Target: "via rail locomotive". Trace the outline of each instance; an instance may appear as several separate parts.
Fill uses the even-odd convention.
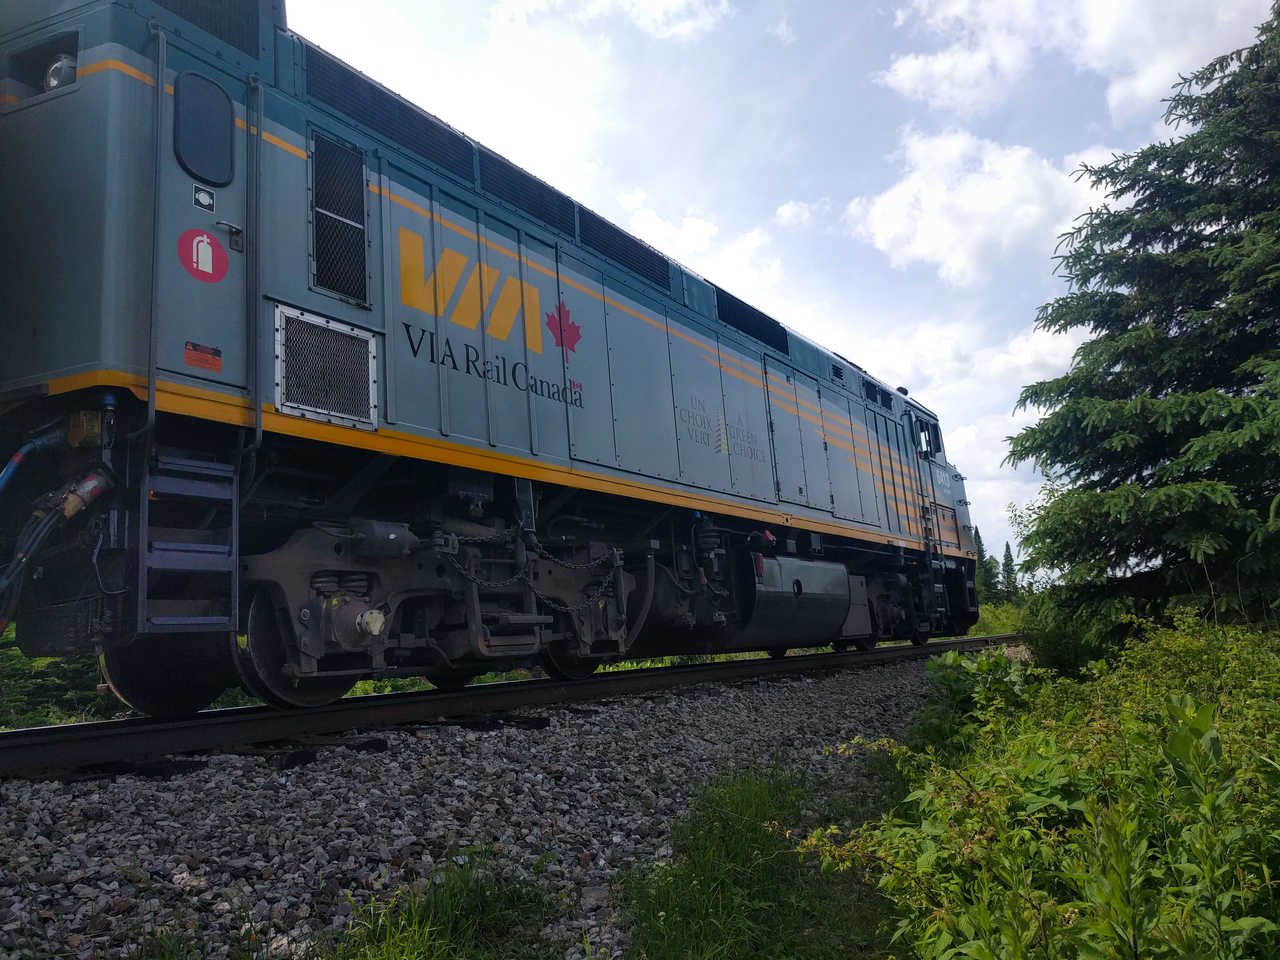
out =
[[[0,616],[30,656],[98,655],[111,688],[137,710],[162,717],[191,713],[234,684],[279,707],[323,705],[365,676],[418,675],[449,688],[497,667],[536,664],[571,679],[621,657],[854,645],[963,633],[978,617],[964,478],[946,461],[938,419],[924,406],[704,279],[286,29],[283,0],[5,0],[0,16],[0,439],[14,455],[0,475]]]

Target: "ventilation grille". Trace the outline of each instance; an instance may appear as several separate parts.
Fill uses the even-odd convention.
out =
[[[376,417],[376,348],[373,334],[324,318],[277,308],[276,334],[277,372],[277,404],[283,411],[307,417],[357,425],[373,425]]]
[[[863,380],[863,390],[865,399],[872,403],[876,403],[886,408],[891,410],[893,406],[892,394],[876,385],[870,381]]]
[[[715,287],[718,317],[721,321],[762,342],[785,355],[789,355],[788,339],[785,327],[762,312],[733,296],[720,288]]]
[[[479,154],[480,186],[487,192],[529,213],[556,229],[571,236],[575,233],[575,204],[570,198],[558,192],[489,150],[480,147]]]
[[[670,269],[666,258],[597,215],[584,208],[578,208],[582,243],[609,257],[665,290],[670,290]]]
[[[313,231],[316,285],[361,303],[367,302],[367,276],[365,230],[365,178],[362,152],[324,136],[316,135],[313,142]]]
[[[474,182],[473,147],[464,137],[315,48],[307,46],[307,94],[338,109],[382,135],[399,143],[468,182]]]
[[[159,6],[188,21],[199,28],[256,59],[259,54],[259,37],[258,0],[155,0]]]

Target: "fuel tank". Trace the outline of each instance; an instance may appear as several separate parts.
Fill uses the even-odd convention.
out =
[[[787,557],[769,557],[752,553],[750,575],[744,585],[743,625],[736,633],[728,646],[739,649],[753,649],[772,646],[821,646],[839,638],[850,608],[850,585],[848,572],[844,564]]]

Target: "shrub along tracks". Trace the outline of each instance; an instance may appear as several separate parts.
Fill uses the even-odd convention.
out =
[[[1017,638],[1014,634],[930,642],[924,646],[894,645],[863,652],[832,653],[629,670],[604,673],[579,681],[531,680],[484,684],[453,692],[430,691],[345,698],[323,708],[283,712],[269,707],[246,707],[206,711],[183,721],[163,721],[135,718],[24,729],[0,732],[0,777],[34,777],[97,769],[110,771],[114,765],[135,763],[173,754],[236,748],[363,729],[384,728],[451,718],[500,713],[514,709],[649,693],[692,684],[770,678],[784,675],[847,670],[925,658],[953,650],[968,651]]]

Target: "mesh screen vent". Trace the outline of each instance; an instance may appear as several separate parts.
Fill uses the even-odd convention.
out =
[[[399,143],[468,182],[474,182],[474,149],[467,139],[443,124],[312,46],[307,46],[307,91],[309,95],[334,107],[387,138]]]
[[[667,259],[649,247],[597,215],[584,208],[579,208],[581,239],[584,244],[607,256],[665,290],[670,290],[670,272]]]
[[[157,5],[190,22],[199,28],[256,59],[258,55],[259,37],[258,0],[156,0]]]
[[[376,343],[372,334],[338,322],[277,307],[276,333],[277,349],[277,404],[283,412],[355,425],[374,425],[376,417]]]
[[[313,141],[313,241],[316,285],[361,303],[367,302],[367,276],[365,230],[365,178],[362,152],[324,136],[316,135]]]
[[[480,180],[482,188],[497,197],[529,213],[563,233],[573,235],[575,231],[575,205],[571,199],[548,186],[491,151],[481,147],[479,155]]]

